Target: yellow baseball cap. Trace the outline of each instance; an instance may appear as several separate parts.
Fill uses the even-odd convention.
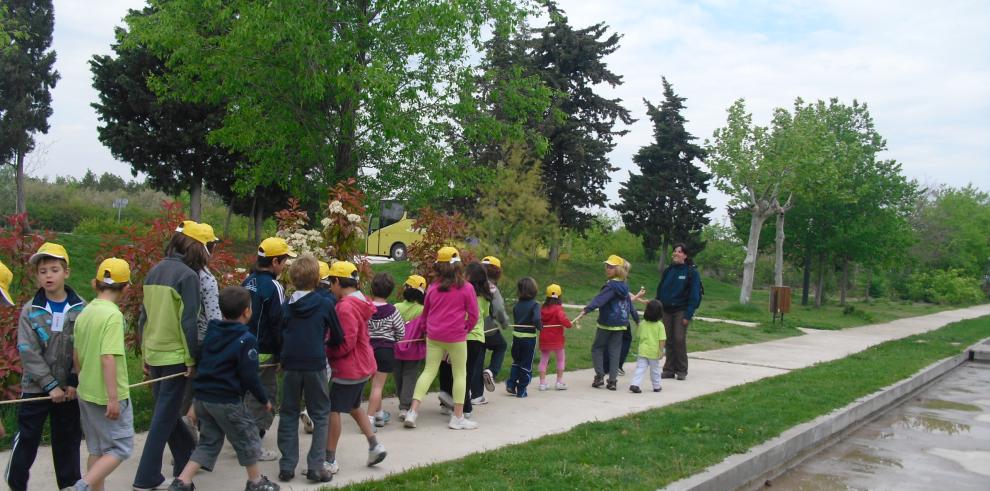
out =
[[[176,227],[175,232],[183,232],[184,229],[190,225],[198,223],[192,220],[184,220]]]
[[[10,269],[0,261],[0,296],[2,296],[3,301],[12,306],[15,304],[10,294],[10,286],[13,279],[13,275]]]
[[[456,263],[461,261],[458,250],[453,247],[448,246],[444,247],[438,250],[436,262]]]
[[[356,267],[353,263],[346,261],[335,261],[330,267],[329,276],[341,278],[349,278],[357,280],[360,277]]]
[[[557,284],[550,284],[546,289],[546,297],[551,298],[560,298],[562,294],[562,288]]]
[[[494,266],[499,269],[502,269],[501,262],[497,257],[491,256],[487,256],[482,259],[481,264],[489,264]]]
[[[219,240],[215,235],[212,227],[209,224],[192,222],[192,223],[185,225],[181,233],[205,245]]]
[[[323,261],[318,261],[319,267],[319,276],[320,280],[325,280],[331,276],[331,267],[327,262]]]
[[[425,292],[426,287],[427,283],[425,277],[418,275],[411,275],[406,279],[405,284],[422,292]]]
[[[625,260],[621,257],[617,255],[610,255],[604,263],[614,267],[621,267],[625,265]]]
[[[44,257],[52,257],[64,260],[68,266],[69,262],[69,257],[65,248],[61,245],[49,242],[45,242],[38,250],[36,253],[31,256],[29,260],[30,264],[35,265]]]
[[[258,256],[263,257],[276,257],[286,255],[290,257],[297,257],[296,253],[292,251],[285,239],[278,237],[269,237],[262,241],[258,249]]]
[[[97,269],[96,280],[109,285],[129,283],[130,279],[130,265],[125,261],[118,258],[109,258],[102,261]]]

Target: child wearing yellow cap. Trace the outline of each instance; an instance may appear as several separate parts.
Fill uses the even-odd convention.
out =
[[[38,289],[33,298],[22,307],[18,325],[17,341],[23,370],[21,381],[22,398],[50,396],[51,400],[45,400],[21,403],[18,408],[18,432],[14,439],[6,480],[11,490],[23,490],[28,488],[29,473],[40,445],[45,422],[50,418],[52,431],[52,452],[56,478],[59,488],[71,487],[81,478],[79,449],[82,435],[77,397],[78,373],[74,371],[72,357],[75,320],[86,303],[65,283],[69,276],[70,259],[64,247],[54,243],[45,243],[28,259],[36,275]]]
[[[544,328],[540,331],[539,344],[541,355],[539,366],[539,391],[547,391],[546,374],[550,356],[554,356],[556,360],[556,381],[555,386],[556,390],[566,390],[567,387],[563,380],[566,360],[565,349],[565,339],[564,328],[571,328],[572,324],[565,314],[562,305],[562,288],[556,284],[550,284],[546,290],[546,297],[541,308],[541,318]]]
[[[423,371],[426,351],[423,339],[425,335],[425,324],[421,323],[420,315],[423,309],[423,305],[427,283],[425,278],[419,275],[411,275],[406,279],[402,295],[403,300],[394,305],[406,323],[403,339],[394,345],[395,365],[394,379],[395,389],[399,399],[400,421],[404,421],[407,413],[411,406],[416,383],[419,376]]]
[[[125,460],[132,455],[134,433],[133,412],[129,395],[126,350],[124,338],[125,322],[117,303],[128,287],[130,279],[130,266],[123,259],[109,258],[100,263],[92,285],[98,296],[78,315],[75,328],[75,358],[79,371],[79,386],[78,390],[81,420],[89,453],[87,472],[76,484],[75,489],[103,489],[105,479]]]

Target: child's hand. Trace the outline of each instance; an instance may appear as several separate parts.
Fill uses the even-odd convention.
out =
[[[77,397],[77,389],[74,387],[69,386],[66,390],[66,400],[69,401],[75,400]]]
[[[110,420],[117,420],[120,415],[120,408],[119,401],[115,400],[110,400],[107,405],[107,409],[104,415]]]
[[[265,406],[265,408],[264,408],[266,412],[271,413],[273,409],[273,407],[271,401],[268,401]]]
[[[57,387],[48,393],[54,403],[60,403],[65,402],[66,398],[65,392],[61,388]]]

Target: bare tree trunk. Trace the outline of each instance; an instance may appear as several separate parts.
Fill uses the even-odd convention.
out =
[[[227,207],[228,208],[227,213],[224,224],[224,230],[223,234],[224,238],[230,238],[230,227],[232,219],[233,211],[233,200],[231,200]]]
[[[195,221],[199,222],[201,220],[202,210],[202,199],[203,183],[202,179],[196,179],[191,183],[190,192],[190,218]]]
[[[867,277],[865,290],[864,297],[868,302],[871,298],[871,293],[873,273],[872,267],[867,270]]]
[[[840,305],[846,306],[847,290],[849,275],[849,263],[848,258],[843,257],[842,262],[842,275],[840,289]]]
[[[804,258],[803,269],[802,292],[802,297],[801,304],[805,306],[808,305],[810,284],[812,261],[811,253],[806,252]]]
[[[658,259],[658,271],[662,273],[666,267],[666,263],[667,255],[670,251],[670,239],[665,238],[662,243],[661,248]]]
[[[255,243],[260,243],[262,239],[265,215],[264,214],[264,206],[260,199],[256,198],[254,214]]]
[[[23,147],[16,151],[16,169],[15,173],[16,193],[15,214],[19,214],[26,213],[25,181],[24,162],[25,156]]]
[[[778,209],[776,224],[775,257],[774,270],[775,286],[783,286],[783,249],[785,237],[784,227],[785,219],[785,213],[782,209]]]
[[[760,234],[765,220],[769,217],[768,207],[764,206],[755,206],[753,210],[746,255],[744,262],[743,278],[741,287],[740,300],[740,304],[748,304],[751,300],[759,243]]]
[[[824,296],[825,267],[826,259],[826,254],[823,252],[819,254],[817,277],[817,282],[815,296],[815,307],[821,307],[823,302]]]

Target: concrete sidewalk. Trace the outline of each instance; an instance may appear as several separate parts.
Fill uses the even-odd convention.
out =
[[[502,385],[495,392],[486,394],[491,404],[476,407],[474,418],[481,426],[475,431],[453,431],[446,428],[447,418],[441,415],[435,394],[429,395],[424,402],[416,430],[405,430],[397,420],[378,431],[379,440],[388,448],[388,459],[372,469],[365,467],[367,444],[350,418],[346,418],[337,457],[341,469],[330,486],[380,478],[415,467],[448,460],[568,430],[584,422],[610,419],[686,400],[814,364],[844,357],[883,342],[933,330],[955,321],[990,315],[990,304],[838,331],[807,331],[806,335],[756,344],[691,354],[690,376],[687,381],[665,380],[662,393],[631,394],[627,391],[633,364],[625,364],[629,374],[621,379],[618,392],[590,388],[593,370],[570,371],[564,376],[570,390],[539,392],[534,381],[527,399],[519,399],[505,393]],[[246,476],[228,445],[222,454],[213,473],[199,473],[196,482],[198,490],[242,490]],[[55,489],[50,450],[42,448],[33,469],[31,489]],[[137,456],[124,463],[108,481],[107,490],[129,490],[138,461]],[[300,477],[306,470],[302,464],[293,483],[281,483],[283,490],[313,490],[321,488]],[[278,471],[277,462],[265,462],[263,472],[275,481]],[[395,418],[398,414],[397,401],[391,397],[383,403]],[[300,437],[300,453],[303,459],[309,444],[308,434]],[[144,440],[144,433],[136,438],[135,447],[138,456]],[[275,448],[273,431],[265,439],[266,447]],[[5,466],[10,452],[3,452],[0,457]]]

